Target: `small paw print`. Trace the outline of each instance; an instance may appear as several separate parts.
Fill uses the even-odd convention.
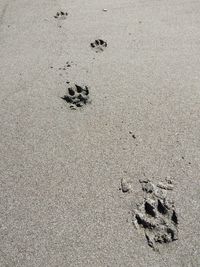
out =
[[[68,14],[67,12],[60,11],[59,13],[58,11],[54,17],[55,19],[64,20],[67,18]]]
[[[107,46],[107,42],[105,42],[105,41],[101,39],[98,39],[96,40],[89,45],[92,47],[92,48],[96,53],[101,52],[105,51],[104,50]]]

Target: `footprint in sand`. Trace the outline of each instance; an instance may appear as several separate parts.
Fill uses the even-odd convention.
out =
[[[79,108],[88,103],[90,103],[89,98],[89,90],[87,86],[80,86],[76,84],[72,85],[69,84],[69,82],[67,82],[68,86],[67,90],[68,90],[67,94],[62,97],[61,98],[66,101],[66,102],[70,104],[70,108],[73,109]]]
[[[143,229],[146,238],[149,246],[150,246],[154,249],[158,250],[155,244],[160,244],[169,243],[178,239],[178,218],[177,214],[175,210],[174,202],[167,198],[167,190],[173,190],[172,184],[166,184],[160,183],[156,186],[148,180],[144,181],[141,181],[142,185],[142,188],[145,193],[143,203],[139,204],[137,209],[134,212],[134,222],[137,228]]]
[[[61,20],[65,20],[67,18],[68,14],[67,12],[60,11],[59,13],[58,11],[54,17],[56,19]]]
[[[90,44],[91,47],[96,53],[103,52],[107,46],[107,42],[105,42],[105,41],[101,39],[98,39],[96,40]]]

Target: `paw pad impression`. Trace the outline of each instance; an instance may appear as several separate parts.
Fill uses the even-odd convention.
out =
[[[101,39],[98,39],[96,40],[90,44],[91,48],[97,53],[99,52],[103,52],[106,47],[107,47],[107,42],[105,42],[105,41]]]
[[[83,106],[90,102],[89,99],[89,90],[87,86],[80,86],[76,84],[73,85],[68,87],[67,90],[68,90],[67,94],[62,97],[61,98],[66,101],[66,102],[70,104],[70,108],[72,109],[76,109],[78,106],[78,108]]]

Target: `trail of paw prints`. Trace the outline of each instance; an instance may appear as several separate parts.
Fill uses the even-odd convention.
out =
[[[80,108],[89,103],[91,103],[89,96],[89,91],[88,86],[84,85],[82,86],[75,84],[70,84],[70,82],[66,82],[67,84],[67,93],[62,97],[61,98],[69,104],[70,108],[75,110],[78,108]]]
[[[158,251],[158,244],[164,244],[172,242],[178,239],[178,216],[175,209],[174,201],[169,199],[167,196],[167,190],[173,190],[173,186],[171,182],[166,183],[159,183],[158,185],[154,185],[150,180],[144,180],[140,181],[142,185],[142,189],[145,194],[143,202],[138,204],[138,208],[133,212],[133,219],[134,223],[137,228],[141,228],[143,231],[149,246]]]
[[[97,52],[95,53],[103,52],[107,46],[107,42],[101,39],[98,39],[96,40],[90,44],[91,47],[93,51]]]

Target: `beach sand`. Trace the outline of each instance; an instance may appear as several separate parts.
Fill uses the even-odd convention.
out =
[[[200,29],[200,2],[187,0],[162,1],[154,0],[100,0],[81,1],[77,0],[33,0],[0,0],[0,7],[0,159],[0,267],[77,266],[134,266],[151,267],[164,266],[200,266],[200,181],[199,177],[200,159]],[[172,194],[179,220],[179,239],[174,242],[159,245],[159,253],[150,248],[143,233],[134,228],[132,212],[143,196],[139,179],[149,178],[156,183],[162,181],[167,177],[173,177],[174,189]],[[91,103],[73,111],[62,98],[66,93],[67,80],[78,85],[83,84],[89,87]],[[97,39],[103,39],[108,46],[98,53],[89,45]],[[132,191],[124,194],[120,189],[121,178],[130,179]],[[62,19],[54,17],[58,11],[68,12],[67,16]]]

